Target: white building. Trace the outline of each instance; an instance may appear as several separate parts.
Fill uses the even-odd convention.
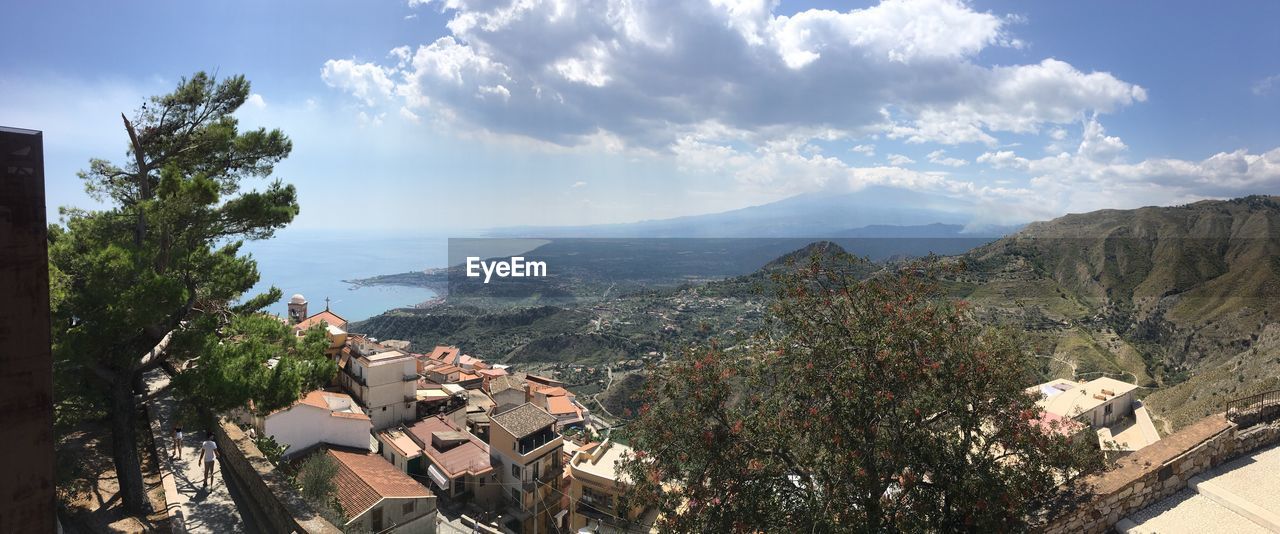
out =
[[[367,411],[373,423],[374,430],[381,430],[416,418],[416,384],[419,377],[415,357],[397,350],[374,352],[370,350],[359,356],[350,358],[339,374],[339,383],[346,388]]]
[[[368,450],[371,444],[372,422],[348,394],[318,390],[311,392],[289,407],[255,419],[255,425],[264,436],[272,436],[279,444],[288,446],[285,456],[302,451],[321,443],[325,443]]]

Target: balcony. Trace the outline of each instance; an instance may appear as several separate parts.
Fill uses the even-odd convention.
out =
[[[551,430],[551,426],[543,430],[519,440],[517,444],[518,448],[517,452],[521,455],[525,455],[559,438],[559,434]]]
[[[366,379],[353,373],[350,369],[344,367],[341,369],[344,375],[345,374],[347,378],[353,382],[362,386],[367,387],[368,385]]]
[[[416,374],[405,374],[403,377],[403,381],[408,382],[415,382],[421,377],[415,373]]]

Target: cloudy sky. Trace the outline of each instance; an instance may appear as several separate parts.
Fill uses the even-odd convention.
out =
[[[24,45],[0,50],[0,124],[45,130],[50,205],[91,205],[74,174],[93,156],[121,159],[126,140],[118,117],[197,69],[247,75],[255,94],[239,114],[244,124],[280,127],[295,141],[295,151],[276,174],[299,187],[304,209],[295,225],[311,229],[448,230],[505,225],[621,222],[727,210],[810,192],[844,192],[884,184],[949,195],[981,205],[980,221],[1017,222],[1100,208],[1121,208],[1280,191],[1280,2],[1056,2],[921,0],[870,2],[468,0],[224,2],[6,2],[6,42]]]

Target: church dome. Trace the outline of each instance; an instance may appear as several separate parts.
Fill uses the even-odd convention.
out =
[[[294,294],[290,299],[290,304],[304,304],[308,301],[300,294]]]

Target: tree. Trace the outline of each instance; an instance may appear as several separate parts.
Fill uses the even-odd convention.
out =
[[[63,207],[63,225],[50,227],[50,263],[63,285],[53,300],[55,356],[67,374],[79,369],[83,387],[105,398],[112,435],[112,453],[126,510],[136,513],[148,510],[135,440],[136,394],[141,390],[141,374],[171,361],[181,366],[216,344],[224,325],[248,338],[266,332],[235,318],[254,313],[281,297],[277,288],[235,304],[259,279],[254,260],[238,253],[243,239],[264,239],[290,222],[299,211],[295,189],[276,180],[261,190],[245,190],[248,179],[267,177],[292,148],[289,139],[278,130],[259,129],[241,132],[233,114],[248,98],[250,85],[241,75],[219,80],[202,72],[180,82],[172,94],[151,98],[131,119],[121,114],[129,143],[127,164],[119,165],[95,158],[80,175],[89,193],[107,208],[93,211]],[[315,355],[283,344],[281,358],[314,361]],[[314,377],[281,380],[291,388]],[[228,340],[231,353],[241,340]],[[298,369],[290,360],[284,369]]]
[[[624,464],[634,483],[627,497],[628,506],[655,506],[663,513],[663,529],[678,531],[888,532],[897,531],[1008,531],[1021,529],[1032,506],[1103,463],[1087,439],[1074,439],[1038,425],[1041,412],[1025,388],[1035,383],[1034,360],[1001,332],[975,324],[963,303],[944,299],[934,273],[915,266],[862,280],[816,255],[807,266],[779,275],[772,324],[749,349],[750,357],[712,346],[688,351],[671,366],[659,369],[640,414],[626,429],[636,454]]]
[[[339,471],[337,462],[322,450],[313,453],[299,466],[295,481],[299,488],[302,496],[315,507],[320,515],[336,525],[342,525],[346,523],[345,512],[337,498],[337,490],[334,480]]]

